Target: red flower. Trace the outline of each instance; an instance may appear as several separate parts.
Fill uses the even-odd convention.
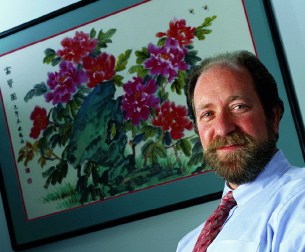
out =
[[[170,22],[169,27],[169,28],[166,33],[162,32],[157,33],[156,36],[160,38],[164,36],[170,37],[175,39],[180,42],[178,43],[183,46],[191,44],[194,37],[195,27],[192,27],[186,26],[186,20],[182,19],[180,20],[174,20]]]
[[[35,106],[34,111],[31,113],[30,118],[33,122],[33,126],[31,129],[30,137],[34,138],[35,140],[40,134],[41,130],[42,130],[46,129],[48,122],[46,109],[42,108],[38,106]]]
[[[92,88],[103,82],[111,79],[115,74],[114,68],[115,66],[115,57],[106,53],[103,53],[98,56],[94,58],[88,56],[84,58],[83,59],[83,66],[86,71],[89,78],[89,80],[88,87]]]
[[[89,34],[85,34],[85,33],[81,31],[79,32],[77,31],[74,38],[64,38],[61,43],[61,45],[65,48],[61,50],[58,50],[57,54],[65,60],[68,61],[72,61],[77,64],[81,61],[82,57],[86,56],[96,47],[97,43],[97,39],[91,39],[89,38]]]
[[[193,128],[193,124],[189,118],[188,116],[187,109],[185,106],[178,105],[176,106],[174,102],[165,101],[161,106],[161,107],[156,110],[157,117],[152,120],[152,124],[156,126],[161,127],[163,131],[169,131],[171,136],[174,140],[177,140],[183,137],[184,135],[183,131],[186,129],[188,130],[192,130]]]

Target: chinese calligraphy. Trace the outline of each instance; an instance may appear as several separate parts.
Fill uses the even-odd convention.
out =
[[[9,66],[8,66],[4,68],[5,75],[7,76],[6,82],[10,90],[9,96],[10,94],[10,99],[13,103],[14,113],[16,117],[16,122],[18,134],[19,139],[21,144],[24,144],[24,137],[22,124],[22,120],[20,119],[20,115],[18,106],[16,103],[18,99],[16,92],[14,92],[14,82],[11,76],[12,72],[12,68]],[[25,173],[28,174],[30,173],[30,170],[27,166],[25,169]],[[28,178],[27,181],[28,185],[32,183],[32,178]]]

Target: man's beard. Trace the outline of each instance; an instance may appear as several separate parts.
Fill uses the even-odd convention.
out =
[[[267,164],[271,159],[276,149],[276,141],[273,133],[269,132],[269,139],[265,141],[259,141],[247,134],[242,132],[235,132],[225,137],[216,137],[204,152],[204,157],[206,162],[216,173],[219,176],[228,182],[233,184],[238,185],[254,181],[257,176],[262,172]],[[237,145],[241,146],[241,149],[232,151],[231,152],[220,157],[217,154],[217,149],[226,145]]]

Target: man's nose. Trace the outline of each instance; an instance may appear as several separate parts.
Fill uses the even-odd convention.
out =
[[[225,136],[231,133],[236,130],[236,125],[233,116],[229,114],[231,113],[229,111],[225,111],[225,112],[220,113],[215,121],[215,131],[216,135],[223,136]]]

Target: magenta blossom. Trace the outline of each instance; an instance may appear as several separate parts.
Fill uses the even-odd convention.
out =
[[[134,77],[132,81],[127,82],[123,87],[125,94],[122,100],[122,109],[125,113],[125,119],[128,120],[130,119],[134,125],[139,125],[141,120],[147,120],[150,115],[150,108],[157,108],[160,100],[154,94],[158,88],[154,79],[150,79],[144,84],[142,78],[138,77]]]
[[[151,43],[147,46],[150,54],[150,58],[144,62],[145,68],[149,69],[152,76],[159,75],[168,78],[168,81],[171,82],[178,76],[178,70],[187,70],[190,66],[183,60],[187,52],[187,49],[181,46],[178,41],[172,38],[167,38],[164,46],[160,47],[155,45]]]
[[[60,72],[48,73],[48,79],[47,84],[51,91],[45,94],[45,98],[47,102],[53,101],[52,102],[53,105],[60,103],[65,103],[71,100],[71,96],[77,91],[77,86],[84,83],[88,80],[86,73],[82,70],[77,70],[71,62],[62,61],[59,66],[60,70],[58,71]]]

